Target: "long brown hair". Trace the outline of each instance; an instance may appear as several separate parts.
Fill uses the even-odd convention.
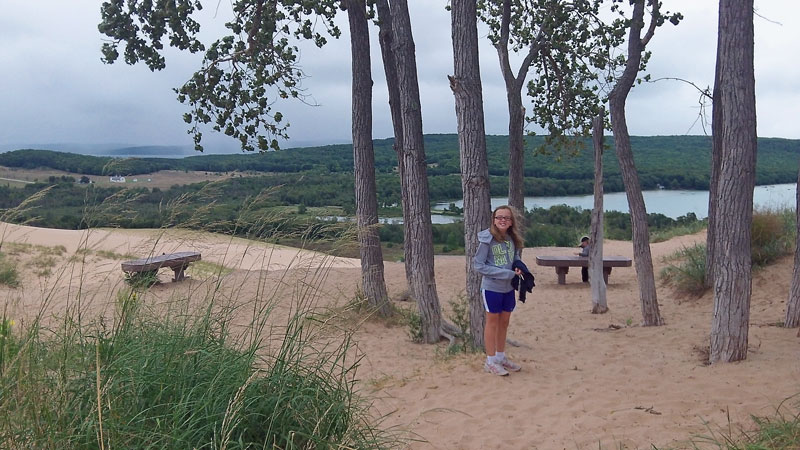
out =
[[[524,241],[522,237],[521,227],[517,225],[520,223],[520,217],[516,210],[510,206],[506,205],[499,206],[492,212],[491,223],[489,230],[496,241],[501,242],[505,241],[509,236],[513,242],[515,247],[515,251],[521,251],[524,246]],[[505,210],[510,211],[512,218],[512,223],[506,232],[506,236],[503,236],[501,232],[495,225],[495,217],[498,211]]]

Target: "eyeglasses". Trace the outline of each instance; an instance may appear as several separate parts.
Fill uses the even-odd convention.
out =
[[[495,220],[508,222],[513,220],[511,216],[501,216],[497,215],[499,216],[495,216]]]

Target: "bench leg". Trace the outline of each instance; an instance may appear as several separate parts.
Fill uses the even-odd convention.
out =
[[[188,267],[188,265],[184,265],[182,266],[178,266],[173,268],[174,274],[173,282],[180,281],[184,280],[186,278],[184,270]]]
[[[608,279],[610,274],[612,270],[612,267],[604,267],[603,270],[603,275],[606,286],[608,286]]]
[[[558,280],[558,284],[562,285],[566,284],[566,275],[569,271],[569,267],[555,267],[555,268],[557,275]]]

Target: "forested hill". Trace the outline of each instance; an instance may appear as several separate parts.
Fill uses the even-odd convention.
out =
[[[35,168],[43,167],[90,175],[135,175],[164,170],[223,172],[239,171],[277,173],[343,174],[352,172],[353,157],[351,144],[296,148],[260,154],[199,155],[178,159],[145,157],[137,158],[121,158],[99,157],[42,150],[19,150],[0,154],[0,165],[8,167]],[[672,189],[707,189],[709,169],[711,138],[706,136],[642,136],[630,138],[643,189],[655,188],[659,184]],[[592,192],[593,162],[588,140],[578,154],[564,154],[557,151],[535,152],[544,141],[543,136],[527,137],[528,149],[525,160],[526,193],[533,196],[538,191],[546,191],[551,195]],[[797,178],[798,158],[800,154],[800,140],[772,138],[758,138],[757,184],[768,184],[794,182]],[[442,176],[449,179],[459,173],[458,137],[454,134],[425,135],[425,147],[428,163],[428,173],[431,178]],[[507,136],[486,136],[490,173],[493,177],[493,190],[500,189],[507,172]],[[607,149],[604,156],[605,189],[610,192],[623,190],[620,174],[613,147],[613,137],[606,137]],[[376,172],[390,176],[395,171],[396,156],[392,148],[393,139],[374,140]]]

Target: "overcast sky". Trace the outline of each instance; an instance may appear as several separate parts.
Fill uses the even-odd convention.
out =
[[[172,89],[187,80],[199,65],[201,56],[170,52],[167,57],[167,70],[152,73],[143,65],[129,66],[121,62],[109,66],[100,62],[102,37],[97,30],[101,0],[1,0],[0,15],[0,150],[32,145],[63,144],[191,145],[191,139],[181,118],[187,107],[177,101]],[[763,137],[800,138],[800,62],[795,54],[800,37],[800,3],[796,0],[756,0],[755,57],[758,133]],[[350,142],[350,53],[345,13],[339,14],[344,36],[323,49],[305,48],[300,60],[309,77],[303,86],[319,107],[287,102],[279,108],[291,124],[288,147],[309,144]],[[666,25],[658,29],[648,48],[654,53],[648,69],[653,78],[668,77],[684,78],[704,88],[712,83],[714,71],[718,4],[717,0],[664,0],[664,9],[683,12],[685,19],[679,26]],[[456,133],[454,100],[446,79],[453,71],[449,13],[444,9],[446,0],[409,0],[415,39],[425,133]],[[694,88],[673,80],[637,86],[629,96],[627,111],[629,130],[633,135],[665,135],[704,134],[698,119],[698,95]],[[487,134],[507,134],[507,114],[504,89],[495,52],[482,31],[480,52]],[[392,132],[379,50],[373,38],[374,118],[374,138],[390,137]],[[215,2],[207,2],[200,18],[208,45],[230,12],[230,3],[223,1],[215,18]],[[210,130],[203,135],[208,153],[237,148],[237,143]]]

